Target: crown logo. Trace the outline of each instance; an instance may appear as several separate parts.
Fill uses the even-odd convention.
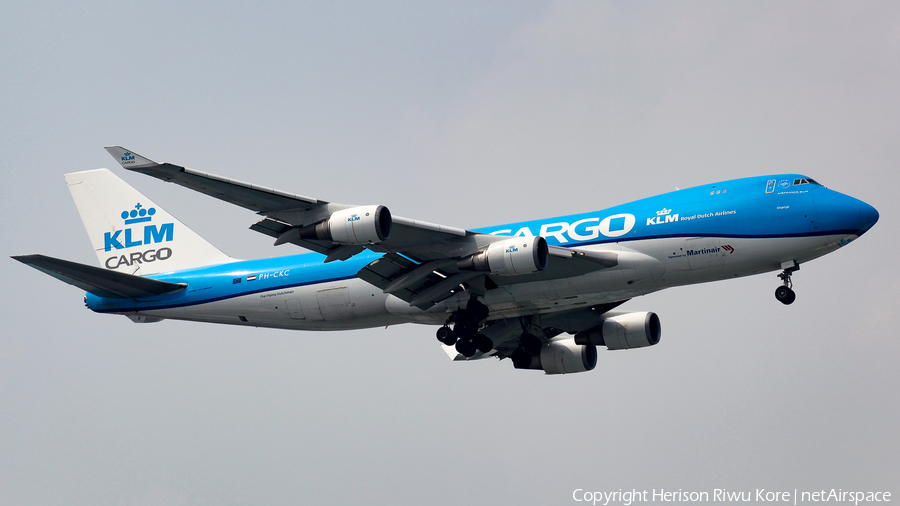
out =
[[[662,216],[667,215],[671,213],[671,209],[664,208],[661,210],[656,212],[657,216]]]
[[[122,211],[121,216],[126,225],[131,224],[151,221],[152,217],[156,212],[156,209],[152,207],[148,209],[144,208],[139,202],[132,211]]]

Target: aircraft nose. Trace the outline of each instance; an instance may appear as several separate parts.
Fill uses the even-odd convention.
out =
[[[879,214],[875,208],[862,201],[846,195],[831,191],[817,199],[818,214],[825,228],[836,233],[846,233],[861,236],[877,222]]]
[[[871,228],[879,219],[879,213],[875,208],[865,202],[859,201],[859,213],[860,231],[858,235],[860,236]]]

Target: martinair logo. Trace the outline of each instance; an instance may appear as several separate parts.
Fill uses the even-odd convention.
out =
[[[672,209],[664,208],[656,212],[657,216],[653,217],[647,219],[646,225],[656,225],[668,223],[679,222],[679,214],[672,214]]]
[[[722,250],[726,251],[730,254],[734,254],[735,248],[729,245],[723,245],[720,247],[703,248],[698,250],[689,249],[685,251],[685,256],[689,257],[694,256],[714,254],[719,254]],[[675,257],[668,257],[671,258],[677,258]]]
[[[131,164],[135,163],[135,156],[130,152],[125,152],[121,157],[121,162],[123,165],[126,164]]]
[[[174,238],[174,223],[167,223],[156,225],[150,224],[157,211],[152,206],[148,209],[138,202],[133,209],[123,211],[120,215],[127,228],[104,233],[104,250],[108,252],[114,250],[119,250],[165,242],[171,242]],[[165,247],[158,249],[150,249],[140,252],[132,252],[127,255],[113,256],[106,259],[105,266],[110,269],[115,269],[123,265],[130,266],[136,263],[150,262],[169,259],[172,254],[171,248]],[[141,228],[132,226],[142,223],[147,223]]]

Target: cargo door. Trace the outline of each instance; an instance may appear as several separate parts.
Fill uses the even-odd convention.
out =
[[[353,318],[355,315],[354,309],[350,301],[349,291],[347,287],[339,287],[319,290],[316,295],[320,312],[324,320],[337,320]]]

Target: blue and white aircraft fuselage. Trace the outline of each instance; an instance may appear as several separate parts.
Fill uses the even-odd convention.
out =
[[[238,261],[227,257],[105,169],[68,175],[67,179],[103,269],[35,255],[15,258],[87,291],[86,304],[92,311],[126,315],[139,323],[171,319],[302,330],[358,329],[413,322],[441,326],[436,334],[451,358],[509,357],[517,368],[541,369],[548,373],[582,372],[596,366],[596,346],[625,349],[657,344],[660,336],[659,318],[653,313],[613,310],[631,298],[672,287],[781,270],[776,297],[786,305],[794,301],[790,276],[801,264],[841,248],[864,234],[879,219],[876,209],[861,201],[826,188],[804,175],[790,174],[744,178],[681,190],[594,212],[467,230],[394,217],[382,206],[345,206],[255,186],[152,161],[119,147],[107,148],[125,168],[171,181],[253,210],[268,217],[250,228],[277,238],[276,244],[291,242],[317,252],[267,259]],[[112,194],[118,195],[109,205],[96,203]]]

